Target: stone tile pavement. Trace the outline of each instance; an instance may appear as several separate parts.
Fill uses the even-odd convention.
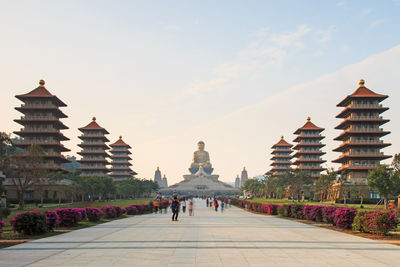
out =
[[[206,206],[204,201],[198,199],[195,203],[195,216],[191,217],[187,214],[180,214],[180,222],[171,222],[170,214],[152,214],[127,218],[100,225],[26,243],[0,250],[0,266],[119,266],[343,266],[400,266],[400,247],[351,235],[275,217],[252,214],[234,207],[226,209],[224,213],[217,213]]]

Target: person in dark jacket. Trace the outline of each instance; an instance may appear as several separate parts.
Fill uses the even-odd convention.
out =
[[[172,221],[178,221],[179,208],[180,206],[179,201],[177,197],[178,196],[174,196],[173,200],[171,204],[171,209],[173,214],[172,217]]]

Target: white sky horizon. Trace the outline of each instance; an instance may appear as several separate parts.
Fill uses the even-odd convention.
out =
[[[14,95],[27,93],[37,87],[40,79],[46,80],[46,88],[68,105],[63,111],[69,118],[62,120],[70,129],[62,132],[71,140],[62,144],[73,151],[64,154],[78,156],[79,128],[88,124],[95,115],[99,124],[110,132],[110,143],[115,142],[120,135],[132,147],[133,169],[139,173],[138,177],[152,179],[157,166],[167,176],[169,185],[179,182],[188,171],[198,140],[204,141],[216,174],[225,182],[233,182],[245,165],[250,177],[262,174],[269,170],[271,147],[283,135],[287,141],[293,144],[293,132],[304,124],[308,115],[317,126],[325,128],[324,151],[325,166],[338,168],[331,161],[341,154],[331,151],[341,143],[332,139],[341,133],[333,128],[341,121],[334,117],[342,110],[335,105],[357,88],[359,79],[366,79],[366,86],[377,93],[390,95],[382,104],[391,108],[382,115],[391,121],[382,127],[390,133],[382,139],[393,144],[382,151],[390,155],[399,153],[400,126],[397,118],[400,111],[396,104],[400,99],[396,70],[400,68],[399,4],[394,2],[353,1],[311,2],[313,8],[290,0],[283,4],[272,1],[254,1],[251,5],[229,1],[194,3],[164,3],[160,1],[118,1],[113,5],[105,1],[40,1],[2,2],[0,13],[0,50],[2,82],[0,89],[0,130],[10,133],[22,127],[12,121],[22,115],[14,109],[22,103]]]

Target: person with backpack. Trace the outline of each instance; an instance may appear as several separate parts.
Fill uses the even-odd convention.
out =
[[[178,196],[174,196],[174,197],[171,204],[171,209],[173,214],[172,217],[172,221],[178,221],[179,207],[180,207],[178,198],[176,197]]]

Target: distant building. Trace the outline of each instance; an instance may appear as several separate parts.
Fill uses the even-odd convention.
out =
[[[265,174],[268,174],[274,176],[278,176],[282,175],[291,170],[291,158],[292,148],[291,150],[292,145],[285,141],[283,136],[282,136],[279,142],[271,147],[273,150],[271,154],[274,156],[270,159],[274,162],[272,162],[271,166],[273,166],[270,171]]]
[[[33,144],[39,145],[44,151],[44,162],[46,168],[52,170],[63,170],[60,164],[70,162],[60,153],[70,151],[60,143],[69,139],[62,134],[60,131],[69,128],[63,124],[60,119],[68,117],[58,108],[68,106],[56,96],[51,94],[45,87],[45,82],[40,79],[39,87],[26,94],[15,96],[20,100],[25,103],[15,109],[24,114],[20,119],[13,120],[23,126],[19,131],[15,131],[14,133],[22,138],[20,139],[14,139],[14,145],[19,148],[25,150]]]
[[[246,169],[245,168],[244,166],[243,169],[241,173],[241,179],[240,183],[242,187],[248,179],[248,174]]]
[[[380,126],[390,121],[379,115],[389,109],[382,106],[381,102],[389,96],[378,94],[365,87],[364,80],[360,80],[358,89],[353,94],[349,95],[336,106],[345,108],[335,117],[344,119],[335,129],[339,129],[343,130],[341,134],[333,140],[342,141],[340,146],[333,150],[342,153],[340,157],[332,161],[343,165],[339,168],[340,173],[345,171],[348,181],[352,183],[358,182],[366,184],[366,180],[369,170],[375,169],[382,160],[392,157],[380,151],[382,148],[392,145],[381,140],[382,137],[390,133],[389,131],[384,131]]]
[[[327,162],[320,157],[325,153],[321,151],[321,148],[325,146],[321,141],[325,137],[320,134],[325,129],[316,126],[315,124],[311,122],[311,118],[309,116],[306,123],[302,127],[297,129],[294,133],[297,137],[293,141],[298,143],[293,147],[293,150],[297,150],[293,157],[296,159],[293,164],[297,166],[296,170],[306,171],[310,173],[313,178],[319,178],[321,170],[322,172],[326,168],[321,167],[321,163]]]
[[[240,186],[240,178],[238,174],[235,180],[235,188],[240,188],[241,184]]]
[[[65,163],[61,164],[61,167],[66,170],[70,172],[74,172],[77,169],[81,167],[81,165],[77,160],[75,156],[69,156],[65,157],[70,161],[69,163]]]
[[[129,155],[131,153],[129,150],[131,147],[122,140],[122,136],[120,136],[118,140],[114,143],[109,146],[112,148],[110,152],[112,161],[111,163],[112,167],[111,168],[111,172],[108,176],[112,177],[114,181],[119,181],[134,177],[133,176],[138,174],[131,169],[132,164],[129,162],[131,159]]]
[[[78,153],[83,157],[78,161],[83,165],[78,169],[82,171],[81,176],[85,177],[90,176],[105,176],[109,173],[109,169],[105,166],[109,164],[106,158],[110,157],[106,151],[110,148],[105,143],[110,141],[104,136],[110,133],[98,124],[94,116],[91,122],[86,126],[78,129],[83,133],[79,137],[83,142],[77,145],[83,149]]]
[[[168,182],[166,177],[164,174],[162,181],[162,184],[163,186],[161,187],[166,188],[168,187]]]
[[[162,177],[161,172],[158,166],[157,168],[154,175],[154,182],[156,182],[159,186],[161,189],[163,186]]]

